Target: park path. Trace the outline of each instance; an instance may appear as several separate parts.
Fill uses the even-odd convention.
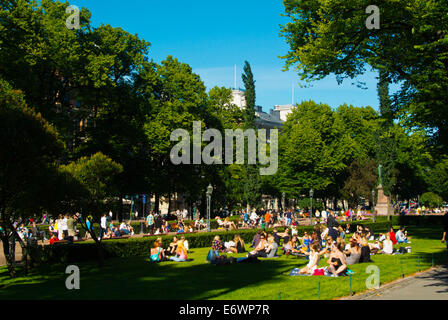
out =
[[[356,295],[355,296],[342,298],[341,300],[448,300],[448,266],[440,266],[431,269],[431,270],[398,280],[383,286],[378,289]]]

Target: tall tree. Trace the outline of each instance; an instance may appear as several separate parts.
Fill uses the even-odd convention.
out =
[[[0,133],[0,221],[3,231],[0,235],[10,275],[15,276],[14,257],[9,254],[9,243],[11,234],[15,234],[16,230],[12,223],[22,220],[26,222],[26,218],[38,211],[51,199],[52,203],[58,201],[53,195],[52,186],[46,182],[56,174],[56,159],[62,155],[64,147],[55,129],[38,113],[26,105],[24,98],[20,91],[15,90],[5,81],[0,78],[0,125],[2,129]]]
[[[243,117],[244,129],[255,129],[255,103],[256,99],[255,88],[255,80],[249,62],[245,61],[242,77],[245,89],[245,94],[246,106],[243,112]],[[246,176],[244,186],[246,202],[249,207],[256,207],[260,205],[261,199],[261,181],[259,173],[259,169],[257,165],[248,164],[248,160],[246,157],[245,174]],[[244,149],[248,151],[248,148]]]
[[[446,106],[448,102],[448,41],[448,6],[445,1],[407,0],[386,0],[379,3],[380,15],[380,29],[370,29],[365,26],[369,15],[365,11],[369,3],[356,0],[321,0],[307,1],[285,0],[285,15],[291,20],[282,27],[282,33],[291,50],[284,56],[287,68],[294,66],[303,80],[318,80],[334,73],[340,83],[346,78],[353,79],[367,70],[367,66],[387,72],[388,81],[401,84],[401,89],[395,100],[395,109],[414,126],[426,127],[431,132],[433,141],[448,145],[448,112]],[[438,149],[446,154],[446,149]]]

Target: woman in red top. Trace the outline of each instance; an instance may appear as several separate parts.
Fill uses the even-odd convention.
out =
[[[394,230],[392,229],[394,228],[391,228],[389,233],[390,235],[390,240],[392,241],[393,245],[397,244],[397,242]]]

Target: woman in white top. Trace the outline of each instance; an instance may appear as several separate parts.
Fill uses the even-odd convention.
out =
[[[392,254],[393,252],[393,243],[390,239],[390,236],[388,232],[386,235],[386,240],[383,241],[383,252],[386,254]]]
[[[300,269],[299,274],[310,274],[312,275],[317,268],[318,268],[320,255],[319,250],[320,252],[320,246],[318,242],[315,242],[311,244],[311,251],[309,254],[309,263],[304,268]]]
[[[293,236],[297,236],[298,234],[297,226],[293,225],[291,228],[291,235]]]

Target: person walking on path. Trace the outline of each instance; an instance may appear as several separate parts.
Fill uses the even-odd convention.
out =
[[[154,217],[152,209],[146,219],[146,224],[148,228],[148,234],[150,234],[154,232]]]

